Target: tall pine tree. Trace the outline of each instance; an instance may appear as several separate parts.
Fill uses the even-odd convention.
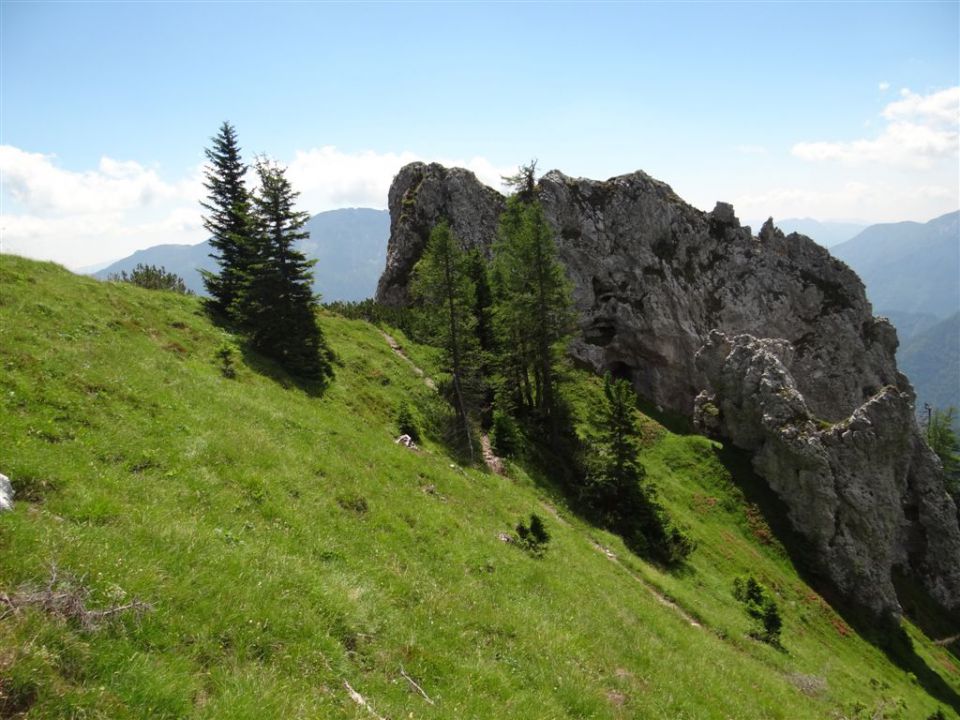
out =
[[[514,404],[537,415],[546,422],[554,445],[559,441],[559,400],[556,390],[557,368],[564,344],[571,334],[573,317],[569,283],[557,258],[553,234],[545,219],[540,203],[519,193],[510,198],[500,222],[498,241],[495,245],[492,277],[494,288],[494,320],[500,345],[501,366],[506,390]]]
[[[446,222],[441,222],[432,229],[424,254],[415,267],[412,287],[413,295],[422,305],[427,334],[433,342],[443,350],[443,360],[450,374],[450,401],[455,410],[457,435],[472,460],[473,445],[470,427],[472,415],[480,389],[479,343],[476,331],[477,320],[474,314],[476,299],[469,256],[464,252]]]
[[[263,158],[258,158],[256,165],[260,186],[253,198],[253,251],[248,279],[236,303],[254,348],[277,361],[294,374],[306,379],[322,381],[332,374],[327,346],[315,317],[317,299],[313,293],[311,269],[315,262],[296,249],[295,244],[310,235],[302,229],[309,218],[309,213],[295,210],[294,204],[299,194],[293,190],[283,168]]]
[[[252,261],[252,235],[250,197],[243,180],[248,167],[241,161],[236,131],[228,122],[224,122],[212,142],[212,147],[204,150],[210,164],[205,173],[205,187],[209,193],[207,202],[200,202],[206,213],[203,219],[204,228],[210,233],[210,244],[216,251],[210,255],[219,264],[219,272],[202,271],[203,280],[210,297],[209,305],[214,312],[235,321],[240,320],[235,304],[240,296],[247,281]]]

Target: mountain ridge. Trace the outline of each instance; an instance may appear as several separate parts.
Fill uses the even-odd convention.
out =
[[[323,301],[358,301],[372,296],[384,260],[388,231],[388,216],[386,211],[364,208],[344,208],[320,213],[311,217],[304,228],[311,236],[298,244],[309,258],[318,261],[314,269],[314,291],[322,296]],[[216,263],[210,256],[212,248],[207,241],[193,245],[164,244],[140,250],[92,274],[97,279],[106,279],[123,271],[130,272],[137,263],[161,266],[183,278],[188,289],[199,295],[206,294],[199,270],[216,271]]]
[[[867,287],[869,298],[878,314],[890,311],[933,314],[942,320],[960,309],[960,210],[937,217],[924,223],[910,221],[872,225],[847,242],[832,247],[829,252],[855,269]]]

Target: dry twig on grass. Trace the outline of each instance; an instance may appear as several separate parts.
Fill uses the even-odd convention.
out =
[[[354,702],[365,709],[378,720],[388,720],[377,713],[364,697],[351,686],[348,681],[344,680],[344,685],[347,690],[350,697]]]
[[[401,664],[400,669],[401,674],[424,698],[430,705],[435,705],[434,701],[430,698],[420,685],[409,676]]]
[[[44,587],[25,586],[12,594],[0,593],[0,605],[5,605],[7,609],[0,615],[0,619],[16,613],[22,608],[35,607],[50,616],[77,623],[82,629],[90,631],[96,630],[101,622],[109,618],[131,611],[138,616],[154,609],[152,604],[141,601],[135,598],[130,602],[99,609],[92,609],[87,606],[90,592],[83,584],[83,577],[78,581],[71,578],[63,579],[58,575],[57,567],[52,564],[49,579]]]

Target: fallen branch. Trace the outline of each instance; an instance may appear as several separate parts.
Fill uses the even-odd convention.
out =
[[[134,598],[131,602],[100,609],[92,609],[87,607],[90,591],[83,585],[82,580],[61,579],[56,566],[52,564],[46,585],[42,589],[38,589],[34,586],[25,586],[11,595],[7,593],[0,593],[0,604],[7,606],[7,610],[0,615],[0,620],[17,612],[22,608],[32,606],[51,616],[75,622],[86,630],[95,630],[102,620],[127,612],[132,612],[139,616],[154,609],[153,605]]]
[[[434,701],[430,698],[420,685],[409,676],[401,664],[400,669],[401,675],[418,691],[430,705],[435,705]]]
[[[152,604],[135,599],[127,604],[114,606],[100,610],[86,610],[86,618],[93,620],[109,617],[123,612],[132,611],[139,615],[154,609]]]
[[[933,643],[938,646],[946,646],[951,644],[960,640],[960,634],[955,635],[938,640],[934,640]]]
[[[344,680],[344,685],[347,690],[350,697],[354,702],[365,709],[378,720],[388,720],[377,713],[364,697],[351,686],[348,681]]]

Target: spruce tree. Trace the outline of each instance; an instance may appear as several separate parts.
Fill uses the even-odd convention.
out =
[[[457,432],[472,460],[471,416],[479,390],[479,344],[476,332],[475,301],[475,288],[470,276],[470,258],[461,248],[446,222],[441,222],[433,228],[423,255],[415,268],[412,289],[415,298],[422,304],[425,329],[430,340],[442,349],[444,362],[450,375],[450,399],[455,411]]]
[[[604,391],[605,403],[599,409],[599,424],[602,434],[594,447],[587,478],[581,494],[587,505],[604,525],[624,534],[631,534],[634,524],[643,519],[639,515],[649,515],[648,500],[643,494],[644,469],[638,460],[639,447],[636,440],[639,430],[635,414],[636,396],[630,384],[623,380],[613,380],[608,372],[604,378]]]
[[[645,471],[638,459],[639,448],[637,442],[639,430],[636,414],[636,395],[630,383],[624,380],[614,380],[608,372],[604,379],[604,403],[599,409],[600,438],[593,444],[587,464],[587,473],[580,491],[580,500],[601,524],[622,535],[627,544],[636,550],[670,564],[682,562],[694,548],[693,541],[672,523],[665,509],[656,501],[654,488],[645,481]]]
[[[253,198],[253,240],[249,275],[239,297],[235,303],[254,348],[277,361],[294,374],[306,379],[322,381],[331,374],[328,350],[315,316],[317,300],[312,290],[312,267],[315,263],[295,248],[295,244],[310,234],[302,230],[310,214],[294,209],[294,203],[299,194],[293,190],[283,168],[263,158],[258,158],[256,165],[260,186]]]
[[[203,219],[204,226],[211,236],[209,241],[215,252],[210,254],[219,264],[219,272],[202,271],[203,280],[210,297],[209,306],[216,313],[235,321],[239,319],[235,305],[248,279],[252,259],[251,236],[251,212],[250,197],[243,180],[247,167],[241,160],[236,130],[225,121],[212,141],[212,147],[204,150],[210,165],[205,171],[205,187],[209,193],[207,201],[200,203],[206,212]]]
[[[494,247],[494,266],[492,276],[495,297],[494,318],[501,351],[501,367],[507,391],[519,406],[535,412],[548,425],[552,443],[556,446],[559,436],[559,400],[556,390],[557,369],[564,345],[569,338],[573,322],[570,285],[557,258],[553,233],[546,221],[540,204],[535,200],[527,201],[519,194],[510,198],[500,223],[498,240]]]

